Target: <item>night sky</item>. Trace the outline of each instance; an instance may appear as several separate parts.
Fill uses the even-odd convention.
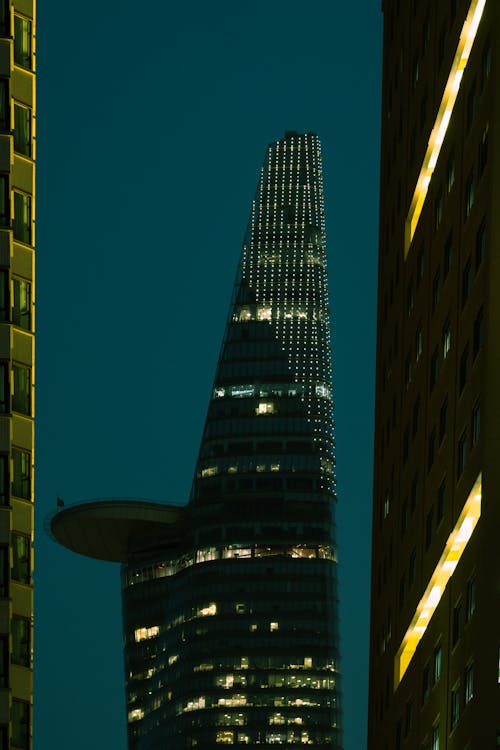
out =
[[[172,3],[158,0],[143,6],[131,0],[110,0],[97,6],[54,0],[39,4],[37,32],[38,109],[37,114],[37,273],[36,474],[35,745],[38,750],[126,750],[119,566],[87,560],[58,547],[43,531],[47,515],[55,509],[57,495],[67,502],[100,497],[141,497],[176,502],[188,497],[242,241],[267,144],[290,130],[317,132],[323,147],[335,383],[342,655],[345,750],[361,750],[365,745],[366,726],[375,334],[382,13],[380,0],[341,3],[336,0],[273,0]]]

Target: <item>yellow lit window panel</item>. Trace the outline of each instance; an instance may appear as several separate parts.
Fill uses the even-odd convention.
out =
[[[486,0],[472,0],[465,22],[462,28],[457,49],[441,101],[437,116],[429,140],[421,170],[419,175],[406,221],[405,230],[405,245],[404,254],[406,258],[410,248],[427,195],[428,189],[451,118],[464,73],[484,10]]]
[[[398,651],[395,659],[394,682],[394,690],[398,687],[408,667],[446,588],[447,583],[453,574],[464,551],[470,539],[481,514],[482,480],[480,473],[464,505],[456,524],[447,541],[440,559],[432,575]]]

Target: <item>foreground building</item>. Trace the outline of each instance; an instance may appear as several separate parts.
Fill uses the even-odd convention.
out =
[[[28,750],[32,747],[32,637],[33,595],[32,582],[34,409],[32,391],[34,380],[34,319],[33,310],[34,288],[34,207],[35,175],[34,108],[35,101],[34,42],[34,0],[15,0],[0,3],[0,748]]]
[[[500,557],[497,546],[500,529],[500,227],[498,222],[500,175],[498,68],[500,48],[500,4],[495,0],[455,0],[451,2],[384,0],[384,62],[374,496],[369,723],[369,750],[481,750],[500,746]]]
[[[337,569],[334,533],[335,493],[332,382],[321,159],[318,137],[291,133],[268,148],[244,242],[189,503],[182,507],[126,501],[88,503],[61,511],[52,519],[52,532],[63,545],[89,556],[122,562],[123,611],[130,750],[213,748],[215,744],[256,746],[275,744],[341,749],[337,619]]]

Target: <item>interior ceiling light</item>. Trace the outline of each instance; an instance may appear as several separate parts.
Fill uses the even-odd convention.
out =
[[[446,588],[447,583],[453,574],[464,551],[470,539],[481,514],[482,478],[480,473],[465,503],[455,526],[448,538],[443,552],[417,608],[395,658],[394,681],[394,691],[398,687],[408,667]]]
[[[487,0],[472,0],[466,19],[461,31],[459,42],[434,125],[429,139],[427,149],[412,199],[405,226],[405,241],[404,258],[408,254],[418,223],[428,191],[429,186],[451,118],[462,80]]]

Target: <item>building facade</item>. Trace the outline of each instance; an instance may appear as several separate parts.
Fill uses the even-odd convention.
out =
[[[32,647],[33,593],[32,582],[34,409],[33,396],[34,374],[34,214],[35,186],[35,9],[33,0],[0,1],[0,747],[27,750],[32,747]]]
[[[368,748],[374,750],[471,750],[500,747],[500,558],[498,554],[500,465],[500,337],[500,244],[498,203],[500,172],[497,81],[500,46],[500,7],[495,0],[454,0],[436,3],[425,0],[384,0],[384,48],[376,406]]]
[[[320,145],[316,135],[291,133],[268,147],[246,233],[189,502],[182,508],[129,503],[79,506],[59,512],[51,523],[56,539],[76,551],[122,561],[122,593],[130,750],[211,748],[219,744],[230,745],[341,748],[337,616],[337,569],[335,539],[335,494],[332,381],[322,177]],[[79,536],[83,524],[102,529],[113,511],[122,519],[124,535],[114,550],[90,549],[87,534]],[[137,512],[133,532],[126,519]],[[151,515],[160,512],[156,524]]]

